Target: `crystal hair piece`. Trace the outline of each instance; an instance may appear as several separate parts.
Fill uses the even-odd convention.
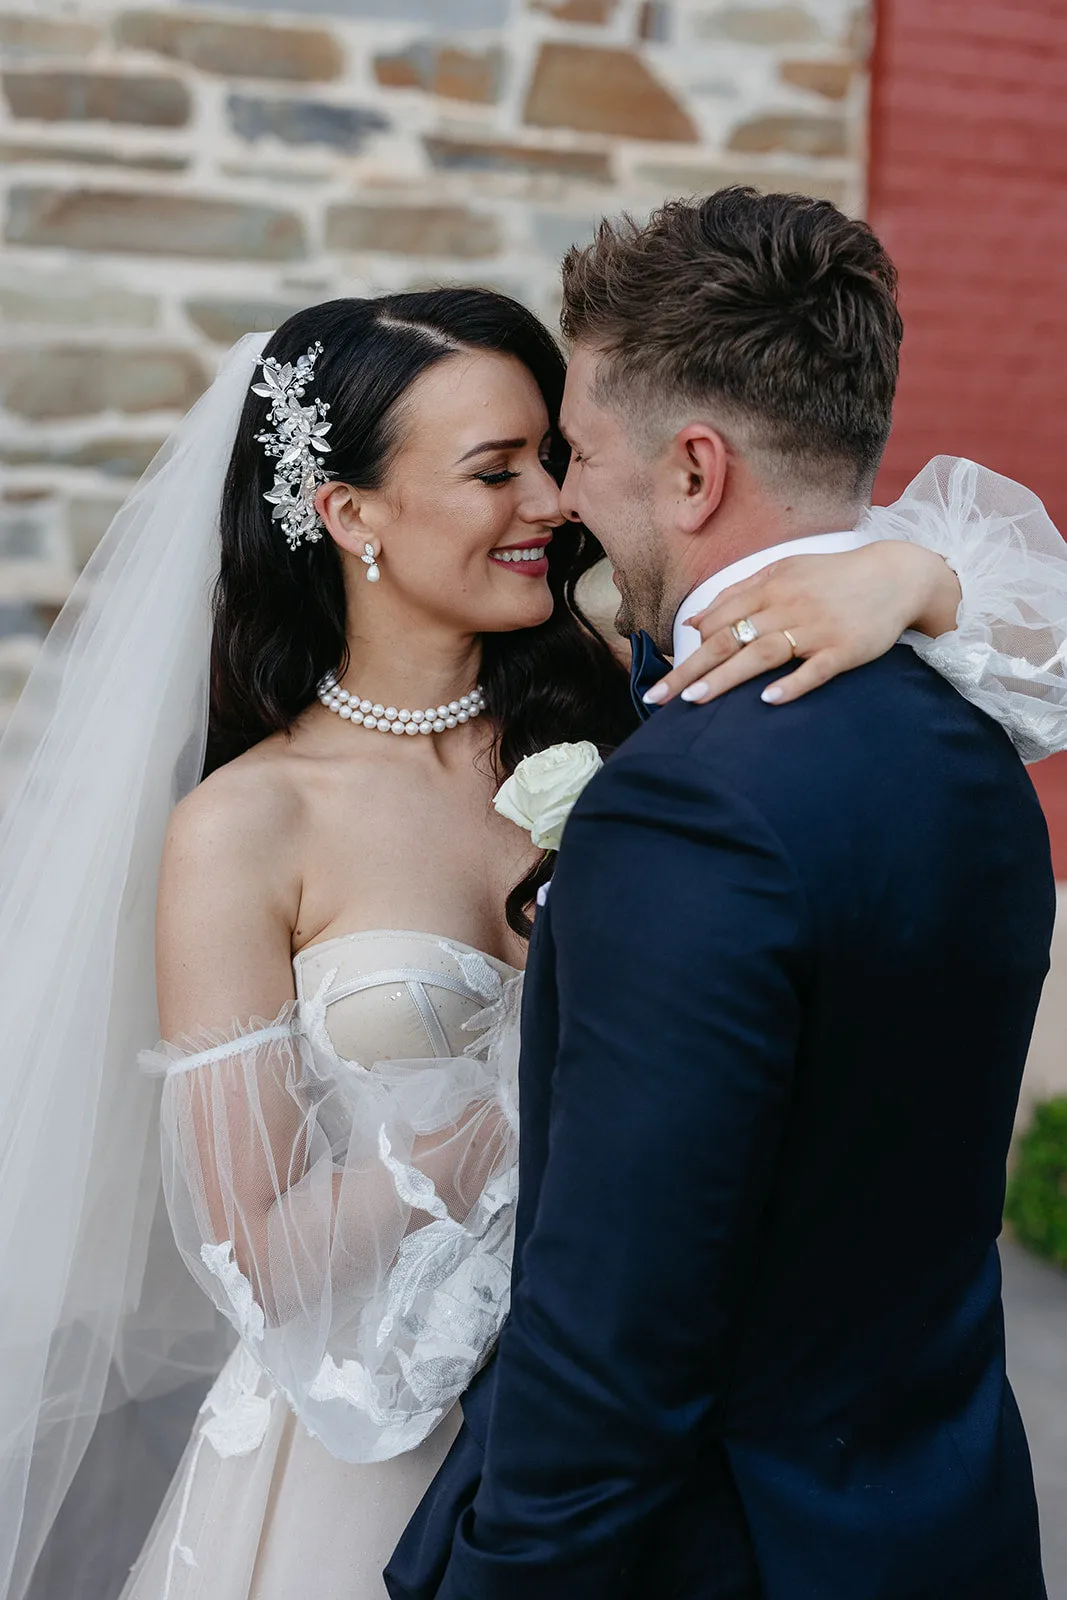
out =
[[[324,438],[332,425],[324,420],[330,407],[321,398],[301,406],[306,386],[313,376],[315,362],[324,347],[317,341],[294,363],[281,364],[271,356],[261,362],[263,381],[252,386],[252,392],[271,401],[270,419],[276,429],[255,435],[269,458],[276,458],[274,484],[263,497],[274,506],[273,520],[280,523],[292,551],[305,540],[310,544],[321,540],[324,527],[314,505],[315,492],[328,478],[319,456],[331,449]]]

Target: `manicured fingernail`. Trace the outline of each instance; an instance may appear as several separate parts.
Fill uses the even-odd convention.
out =
[[[777,685],[772,684],[765,689],[761,695],[761,700],[766,703],[770,704],[774,704],[778,702],[783,698],[784,690]]]
[[[643,696],[644,703],[652,705],[659,705],[663,703],[667,700],[669,691],[666,686],[661,683],[657,683],[648,690]]]
[[[698,681],[681,692],[681,700],[691,703],[702,703],[706,698],[709,692],[709,686],[706,682]]]

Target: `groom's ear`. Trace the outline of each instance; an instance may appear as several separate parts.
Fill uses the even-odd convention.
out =
[[[729,457],[729,449],[722,435],[708,424],[692,423],[675,435],[672,452],[672,470],[677,494],[675,514],[680,531],[692,534],[698,532],[719,507],[724,494]]]

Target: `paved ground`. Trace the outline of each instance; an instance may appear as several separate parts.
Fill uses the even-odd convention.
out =
[[[1002,1240],[1001,1251],[1003,1264],[1009,1374],[1025,1421],[1030,1443],[1041,1511],[1044,1555],[1049,1600],[1067,1600],[1067,1275],[1044,1264],[1010,1241]]]

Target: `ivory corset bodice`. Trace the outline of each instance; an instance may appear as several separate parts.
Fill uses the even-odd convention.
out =
[[[337,1056],[369,1066],[376,1062],[462,1056],[478,1037],[465,1026],[487,1007],[486,966],[503,983],[517,976],[517,969],[460,942],[425,933],[401,930],[372,930],[342,936],[306,947],[294,959],[298,1011],[303,1011],[318,994],[331,971],[334,975],[324,995],[326,1030]]]

